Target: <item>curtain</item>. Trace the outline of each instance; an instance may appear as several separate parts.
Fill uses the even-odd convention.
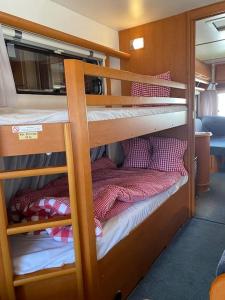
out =
[[[199,117],[210,116],[216,116],[218,112],[218,104],[217,91],[215,90],[207,90],[200,93],[200,95],[198,105],[198,115]]]
[[[46,154],[28,155],[11,157],[7,157],[3,158],[1,165],[1,169],[5,170],[26,169],[59,165],[65,165],[65,153],[53,153],[48,155]],[[42,187],[50,181],[62,175],[52,175],[50,176],[45,176],[31,177],[8,180],[4,181],[4,186],[6,201],[8,203],[9,199],[15,195],[17,191],[25,189],[38,189]]]
[[[15,85],[13,76],[7,51],[3,35],[1,24],[0,25],[0,107],[5,106],[14,106],[16,105],[17,97]]]
[[[54,166],[59,165],[65,165],[66,163],[65,152],[58,152],[60,153],[41,154],[29,155],[9,157],[6,157],[0,160],[0,170],[29,169],[40,167]],[[36,190],[41,188],[50,181],[62,176],[61,174],[56,174],[58,175],[30,177],[8,180],[4,181],[4,187],[6,200],[7,204],[9,201],[19,190],[28,189]],[[99,146],[101,147],[94,148],[90,150],[91,161],[101,158],[103,155],[107,155],[108,151],[106,146]]]

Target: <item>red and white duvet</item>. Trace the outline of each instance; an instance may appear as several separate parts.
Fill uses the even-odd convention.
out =
[[[94,217],[96,229],[96,235],[101,237],[103,223],[109,219],[125,210],[135,202],[142,201],[166,190],[178,181],[181,176],[179,172],[162,172],[154,170],[144,169],[133,169],[106,168],[93,171],[92,175],[93,179],[93,190],[94,212]],[[41,189],[33,191],[27,190],[17,194],[11,201],[11,215],[13,221],[35,221],[44,219],[48,219],[52,217],[66,215],[70,215],[70,208],[67,177],[63,177],[53,181]],[[67,227],[47,228],[48,234],[58,241],[70,242],[73,241],[72,226]],[[79,200],[84,202],[84,199]]]

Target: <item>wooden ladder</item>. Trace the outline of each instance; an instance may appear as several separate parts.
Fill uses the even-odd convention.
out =
[[[71,135],[70,124],[66,123],[64,126],[64,136],[66,155],[66,166],[40,168],[36,169],[22,170],[4,171],[0,173],[0,245],[3,258],[3,264],[5,280],[7,300],[15,300],[16,298],[15,287],[21,286],[33,282],[46,279],[60,276],[73,273],[76,277],[77,283],[77,294],[73,299],[83,299],[83,282],[81,258],[81,254],[79,233],[77,207],[75,184],[74,164]],[[62,173],[68,173],[68,179],[70,200],[71,212],[71,217],[60,217],[36,222],[32,222],[9,225],[8,222],[7,212],[3,186],[3,180],[10,179],[46,175],[59,174]],[[51,227],[73,225],[74,248],[76,255],[76,263],[62,268],[57,268],[33,273],[22,276],[14,276],[10,251],[9,236],[43,229]]]

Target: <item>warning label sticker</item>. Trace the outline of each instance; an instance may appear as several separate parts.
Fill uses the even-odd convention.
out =
[[[32,133],[36,132],[40,132],[44,129],[42,129],[42,125],[24,125],[22,126],[12,126],[12,133],[28,133],[28,132]]]

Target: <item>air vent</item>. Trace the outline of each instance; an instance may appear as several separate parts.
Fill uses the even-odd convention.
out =
[[[220,17],[222,18],[212,19],[209,21],[206,22],[210,24],[208,25],[213,25],[214,28],[219,32],[225,31],[225,17]]]

